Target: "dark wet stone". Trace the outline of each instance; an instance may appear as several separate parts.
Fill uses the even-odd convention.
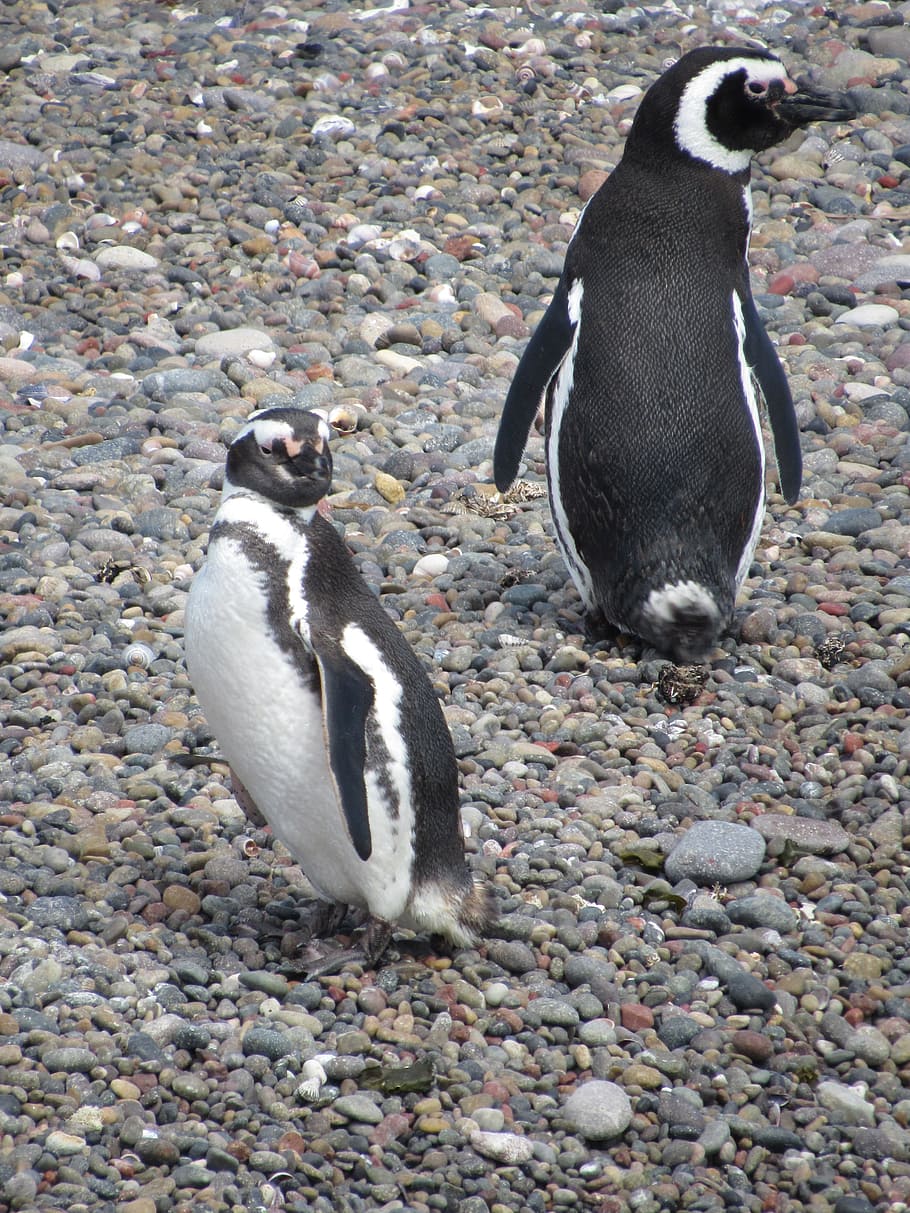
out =
[[[141,442],[138,438],[123,436],[79,448],[72,453],[72,460],[79,466],[85,466],[95,464],[106,464],[112,461],[122,460],[141,451]]]
[[[294,1047],[285,1033],[272,1029],[252,1027],[245,1034],[243,1038],[243,1051],[245,1055],[261,1054],[273,1062],[290,1055],[294,1051]]]
[[[508,972],[518,974],[528,973],[537,969],[537,962],[533,949],[526,944],[516,940],[505,940],[491,939],[486,946],[489,958]]]
[[[823,529],[831,533],[856,537],[866,531],[882,525],[882,517],[878,510],[867,508],[853,508],[831,512],[824,524]]]
[[[67,896],[38,896],[27,908],[26,912],[32,923],[39,927],[52,927],[64,932],[75,930],[83,930],[89,925],[90,917],[87,907],[80,899]]]

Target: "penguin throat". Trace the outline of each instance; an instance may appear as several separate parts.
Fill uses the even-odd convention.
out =
[[[233,483],[229,478],[225,477],[221,500],[222,504],[229,499],[236,499],[237,503],[242,499],[258,505],[264,505],[277,514],[290,519],[292,518],[308,524],[312,521],[317,511],[318,503],[296,507],[277,502],[258,492],[245,486]]]

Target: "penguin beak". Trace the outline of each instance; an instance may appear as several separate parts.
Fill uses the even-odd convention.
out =
[[[283,441],[290,468],[295,476],[308,479],[318,483],[330,483],[332,474],[332,460],[326,444],[321,437],[304,441],[290,437]]]
[[[793,128],[799,127],[815,121],[848,121],[858,117],[858,110],[847,94],[826,90],[804,82],[798,82],[795,91],[786,93],[776,104],[776,110],[779,118]]]

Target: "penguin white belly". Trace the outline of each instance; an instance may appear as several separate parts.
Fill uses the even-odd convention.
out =
[[[317,890],[328,899],[368,909],[372,913],[391,920],[400,917],[409,896],[412,853],[409,832],[403,841],[376,813],[369,814],[374,847],[369,860],[360,860],[350,839],[328,764],[321,695],[308,687],[306,673],[276,639],[266,611],[268,579],[246,559],[241,542],[225,536],[211,544],[206,564],[193,584],[186,611],[187,662],[197,696],[224,755],[276,835],[294,855]]]

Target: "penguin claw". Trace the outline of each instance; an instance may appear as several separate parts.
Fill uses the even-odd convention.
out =
[[[348,965],[354,963],[362,965],[366,969],[374,969],[388,948],[394,928],[392,923],[376,917],[371,917],[360,939],[360,946],[336,952],[314,961],[306,966],[306,975],[308,979],[337,973]]]
[[[384,954],[390,942],[393,930],[393,924],[375,916],[371,916],[362,937],[362,943],[363,951],[368,967],[373,968]]]
[[[333,975],[339,972],[350,964],[357,964],[366,965],[366,958],[364,952],[358,948],[351,948],[332,953],[322,958],[306,964],[304,972],[307,980],[311,980],[322,976]]]

